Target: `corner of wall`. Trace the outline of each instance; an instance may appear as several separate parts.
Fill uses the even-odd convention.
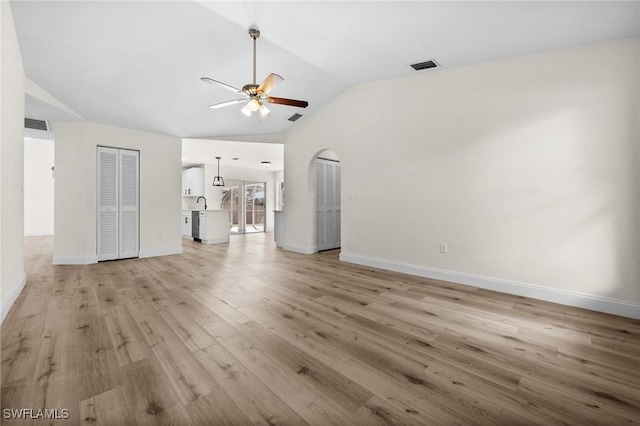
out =
[[[27,281],[27,277],[25,272],[18,281],[11,286],[9,294],[3,294],[1,305],[0,318],[0,324],[2,324],[12,306],[25,286]]]
[[[23,200],[24,165],[24,128],[25,78],[22,60],[9,2],[3,1],[0,3],[1,35],[0,61],[2,65],[0,72],[0,197],[2,201],[0,205],[0,285],[0,306],[3,319],[25,284],[26,278],[24,267],[24,223]]]

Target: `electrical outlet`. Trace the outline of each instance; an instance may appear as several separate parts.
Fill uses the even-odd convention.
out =
[[[440,253],[447,253],[448,249],[448,245],[445,243],[440,243]]]

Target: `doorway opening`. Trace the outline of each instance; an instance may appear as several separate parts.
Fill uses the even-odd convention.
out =
[[[250,233],[265,232],[266,196],[266,182],[248,181],[238,181],[228,180],[222,194],[222,208],[229,211],[230,217],[230,234],[245,234]]]

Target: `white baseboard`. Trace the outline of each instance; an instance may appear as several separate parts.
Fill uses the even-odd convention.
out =
[[[157,249],[147,250],[139,250],[139,258],[145,258],[163,256],[179,254],[182,254],[183,252],[182,246],[178,247],[170,248]]]
[[[98,256],[53,256],[53,265],[77,265],[94,264],[98,262]]]
[[[282,247],[284,250],[291,251],[303,254],[312,254],[317,252],[317,247],[305,247],[289,244],[283,244]]]
[[[51,232],[43,231],[44,232],[26,233],[24,235],[25,237],[38,236],[51,236],[55,235]]]
[[[53,256],[53,265],[75,265],[94,264],[98,262],[98,256]],[[181,246],[176,248],[169,248],[150,250],[140,250],[138,256],[140,258],[144,258],[180,254],[184,253]]]
[[[221,239],[217,239],[201,240],[201,242],[208,245],[213,244],[229,243],[229,238],[223,238]]]
[[[390,270],[417,276],[451,282],[525,297],[612,314],[631,318],[640,319],[640,305],[596,296],[548,288],[504,280],[451,271],[443,270],[398,262],[356,255],[341,253],[339,257],[341,261]]]
[[[0,315],[1,315],[0,324],[3,322],[11,307],[19,295],[26,285],[27,279],[26,273],[23,274],[19,281],[14,284],[11,288],[10,292],[3,298],[2,303]]]

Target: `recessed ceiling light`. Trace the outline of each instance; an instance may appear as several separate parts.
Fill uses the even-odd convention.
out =
[[[232,158],[232,160],[236,161],[240,159],[239,157],[236,157]]]
[[[270,167],[271,163],[272,162],[266,161],[262,161],[261,163],[263,167],[267,168]]]

